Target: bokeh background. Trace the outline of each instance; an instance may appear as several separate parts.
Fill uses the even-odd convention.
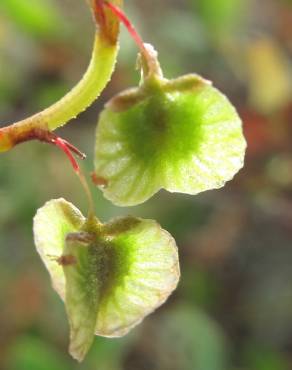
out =
[[[103,198],[99,190],[93,189],[97,212],[102,220],[128,213],[156,219],[173,234],[179,247],[182,275],[178,289],[165,304],[125,338],[112,340],[96,338],[92,349],[83,364],[77,364],[67,355],[68,327],[63,304],[51,287],[48,275],[35,250],[32,233],[32,219],[37,209],[50,199],[62,196],[86,212],[86,200],[79,183],[64,155],[55,148],[38,143],[26,143],[0,156],[0,370],[278,370],[292,370],[292,79],[292,0],[125,0],[127,12],[146,41],[153,43],[160,52],[160,61],[168,78],[191,72],[200,73],[227,94],[240,112],[248,145],[245,167],[225,188],[191,196],[161,192],[142,206],[126,209],[115,207]],[[95,29],[84,0],[0,0],[0,121],[3,126],[44,108],[62,96],[80,78],[88,63]],[[118,67],[108,88],[94,105],[59,133],[89,155],[83,166],[89,173],[92,169],[93,135],[99,113],[106,100],[121,90],[137,83],[139,76],[135,70],[136,46],[123,29]]]

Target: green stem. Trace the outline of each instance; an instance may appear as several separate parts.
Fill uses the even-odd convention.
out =
[[[39,139],[33,136],[37,129],[52,131],[62,126],[90,106],[103,90],[110,79],[115,66],[118,49],[118,43],[117,39],[119,30],[118,21],[110,12],[104,12],[102,17],[98,14],[101,9],[99,0],[93,0],[92,6],[98,27],[96,34],[92,56],[88,69],[79,83],[67,94],[57,102],[48,108],[30,117],[0,129],[0,152],[6,151],[12,148],[18,143],[32,139]],[[122,0],[114,0],[115,3],[120,4]]]
[[[80,82],[66,95],[56,103],[35,116],[35,119],[47,124],[48,130],[54,130],[74,118],[88,107],[100,94],[108,82],[114,69],[117,53],[117,45],[109,45],[106,40],[101,39],[97,34],[95,42],[91,61],[87,70]]]

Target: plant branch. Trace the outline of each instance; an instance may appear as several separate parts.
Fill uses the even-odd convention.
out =
[[[23,137],[30,134],[34,129],[38,129],[52,131],[65,124],[87,108],[101,93],[110,79],[115,66],[118,48],[119,21],[109,11],[105,11],[102,16],[98,16],[98,11],[101,9],[99,5],[100,0],[92,0],[90,6],[94,13],[97,28],[91,60],[88,68],[80,82],[66,95],[53,105],[34,115],[4,128],[0,129],[0,153],[11,149],[18,143],[29,140],[29,136],[25,141]],[[121,0],[113,0],[114,3],[121,5]]]

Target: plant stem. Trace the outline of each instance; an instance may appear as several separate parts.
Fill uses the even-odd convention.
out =
[[[80,151],[77,148],[67,141],[51,133],[48,139],[47,143],[53,144],[59,147],[66,155],[71,163],[75,173],[78,177],[85,192],[87,197],[89,210],[88,211],[88,218],[95,217],[94,208],[94,204],[93,199],[87,180],[78,163],[74,157],[72,152],[78,156],[82,159],[86,158],[85,154]]]
[[[157,53],[151,45],[143,42],[143,40],[137,31],[132,23],[123,11],[123,10],[111,2],[107,1],[104,1],[105,6],[107,6],[125,26],[133,39],[137,45],[140,51],[142,58],[142,65],[144,77],[156,77],[161,78],[163,77],[160,65],[157,59]]]
[[[79,171],[75,173],[78,175],[78,176],[82,186],[85,191],[87,197],[88,203],[88,214],[87,218],[89,219],[96,218],[95,214],[94,203],[91,191],[85,176],[83,172],[79,169]]]
[[[118,45],[119,21],[109,12],[104,13],[105,20],[103,22],[97,14],[99,9],[98,0],[92,2],[92,7],[98,27],[96,33],[91,61],[88,68],[80,82],[66,95],[53,105],[34,115],[4,128],[0,129],[0,153],[9,150],[22,141],[28,141],[23,138],[26,134],[28,138],[32,130],[39,129],[52,131],[65,124],[87,108],[101,93],[110,79],[115,65],[118,49]],[[116,4],[121,4],[121,0],[113,0]]]

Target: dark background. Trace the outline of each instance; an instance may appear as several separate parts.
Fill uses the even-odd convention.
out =
[[[243,119],[248,148],[245,167],[225,188],[193,196],[161,192],[141,206],[125,209],[116,207],[104,199],[98,190],[93,189],[97,213],[102,220],[128,213],[158,220],[176,238],[180,255],[182,275],[178,289],[164,305],[124,338],[112,340],[96,337],[93,347],[84,363],[79,365],[67,355],[68,329],[64,306],[51,287],[48,275],[35,250],[32,233],[32,219],[37,209],[50,199],[62,196],[86,212],[86,199],[67,159],[56,148],[37,143],[24,144],[0,156],[0,369],[7,370],[285,370],[292,369],[292,73],[292,1],[284,0],[125,0],[127,12],[146,41],[153,43],[160,52],[160,58],[166,77],[173,77],[194,71],[213,81],[234,103]],[[89,60],[94,28],[85,2],[68,0],[0,0],[0,121],[3,126],[25,117],[49,105],[70,89],[83,73]],[[99,100],[76,120],[57,132],[89,155],[83,167],[92,171],[93,137],[98,115],[105,101],[124,88],[137,84],[139,77],[134,69],[137,50],[132,40],[123,29],[118,67],[110,84]]]

